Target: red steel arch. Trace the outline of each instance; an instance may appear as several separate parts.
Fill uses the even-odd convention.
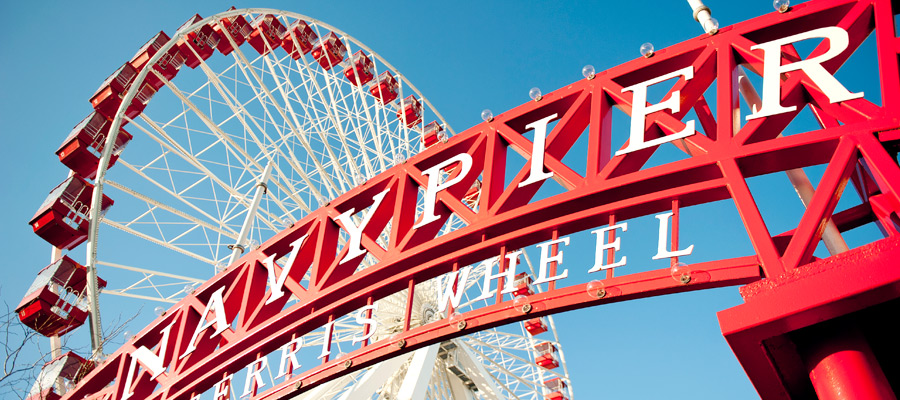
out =
[[[585,284],[559,288],[552,282],[549,291],[529,296],[526,311],[507,301],[465,313],[451,324],[445,320],[407,330],[397,337],[361,346],[359,350],[289,377],[254,398],[279,398],[301,392],[325,381],[402,353],[476,330],[561,311],[662,294],[739,284],[786,275],[815,260],[812,254],[830,218],[842,232],[873,221],[890,237],[878,246],[895,249],[900,205],[900,169],[896,163],[900,88],[897,58],[900,42],[895,36],[892,3],[886,0],[829,0],[800,4],[787,13],[766,15],[659,51],[652,57],[638,59],[569,85],[469,129],[374,178],[296,223],[247,255],[185,298],[94,370],[66,398],[146,398],[159,399],[190,398],[304,334],[373,301],[460,268],[532,244],[627,219],[732,198],[757,254],[697,264],[688,285],[672,279],[667,269],[614,277],[605,280],[607,296],[600,298],[586,294]],[[847,32],[848,47],[820,64],[832,76],[867,37],[876,35],[882,97],[881,107],[861,98],[838,101],[804,70],[784,72],[780,85],[780,105],[797,109],[739,123],[738,67],[766,75],[765,52],[753,46],[829,26]],[[820,164],[828,165],[797,228],[774,234],[768,230],[748,188],[746,178]],[[663,109],[646,114],[644,147],[612,142],[611,127],[614,106],[634,117],[634,86],[668,74],[678,80],[665,99],[677,99],[678,111]],[[339,232],[358,228],[344,226],[339,216],[349,211],[369,213],[358,246],[378,260],[378,264],[356,273],[362,257],[354,257],[354,243],[338,247]],[[702,129],[672,142],[691,157],[657,167],[643,168],[657,147],[652,140],[666,141],[692,125],[684,119],[692,109]],[[566,189],[560,194],[532,202],[543,180],[530,184],[532,154],[542,154],[544,170]],[[438,168],[450,172],[444,183],[455,182],[435,194],[434,222],[415,212],[420,190],[427,190]],[[283,287],[300,301],[287,307],[288,296],[272,296],[266,260],[290,255],[293,246],[299,246],[292,264],[273,267],[276,276],[289,267]],[[783,138],[778,135],[804,107],[810,107],[823,128]],[[587,163],[584,176],[562,161],[581,135],[588,135]],[[540,153],[524,135],[541,119],[557,121]],[[838,198],[849,181],[864,199],[862,205],[834,214]],[[476,212],[462,201],[477,178],[482,191]],[[468,226],[438,237],[438,232],[452,212]],[[529,160],[518,173],[505,162],[508,147]],[[802,59],[789,43],[780,55],[782,66]],[[216,306],[227,316],[229,328],[217,333],[215,318]],[[808,58],[826,54],[836,41],[824,39]],[[390,243],[385,249],[374,240],[390,225]],[[154,374],[148,359],[156,359],[168,370]],[[470,158],[471,166],[452,161],[462,153]],[[715,99],[707,99],[705,94],[715,82]],[[299,283],[307,272],[311,273],[308,288]],[[145,355],[133,372],[136,351]]]

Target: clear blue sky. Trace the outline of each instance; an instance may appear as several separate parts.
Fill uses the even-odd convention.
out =
[[[640,56],[637,49],[644,42],[651,42],[659,49],[703,34],[685,1],[570,1],[560,2],[494,1],[416,2],[238,0],[233,6],[285,9],[316,18],[347,32],[380,54],[413,82],[458,132],[480,122],[479,112],[486,107],[498,114],[528,100],[528,90],[535,85],[548,92],[580,79],[582,65],[593,64],[598,72]],[[0,297],[14,308],[39,269],[49,263],[49,245],[33,234],[27,223],[49,190],[68,173],[52,153],[70,130],[90,110],[89,97],[113,70],[131,57],[150,36],[161,29],[171,34],[194,12],[206,16],[226,9],[232,4],[209,1],[100,1],[92,2],[6,2],[1,9],[9,16],[0,32],[0,121],[5,142],[0,152],[7,183],[1,194],[4,213],[0,213],[0,238],[7,249]],[[748,399],[758,397],[721,335],[715,312],[740,303],[737,287],[655,298],[577,311],[555,316],[578,398],[649,399]],[[741,1],[708,0],[722,27],[773,11],[770,0]],[[700,257],[712,257],[701,249],[728,244],[728,234],[719,239],[707,228],[688,235],[695,240]],[[572,260],[569,266],[583,276],[590,265]],[[83,261],[83,244],[73,253]],[[748,250],[744,237],[736,247]],[[100,301],[109,304],[117,298],[103,297]],[[652,225],[646,235],[653,239]],[[592,251],[589,245],[575,248]]]

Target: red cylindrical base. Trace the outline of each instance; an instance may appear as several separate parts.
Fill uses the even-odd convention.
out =
[[[896,399],[888,381],[864,336],[856,328],[842,327],[832,330],[836,324],[827,324],[823,326],[814,326],[809,328],[802,334],[797,343],[808,372],[810,380],[819,399],[824,400],[879,399]]]

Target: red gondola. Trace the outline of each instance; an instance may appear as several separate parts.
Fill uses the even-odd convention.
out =
[[[258,16],[252,23],[253,30],[248,39],[251,46],[261,55],[263,55],[280,46],[287,31],[283,24],[272,13]]]
[[[88,361],[72,352],[67,352],[45,364],[42,368],[40,373],[36,381],[29,392],[25,400],[59,400],[62,396],[57,391],[56,384],[61,383],[65,386],[76,383],[94,369],[96,363]]]
[[[325,70],[329,70],[343,61],[347,51],[346,47],[338,37],[332,32],[329,33],[323,37],[315,47],[311,50],[311,54]]]
[[[139,50],[131,60],[130,64],[139,72],[145,68],[150,59],[158,53],[170,40],[169,36],[161,31],[155,35],[143,46]],[[182,65],[184,64],[185,58],[176,45],[169,48],[158,60],[153,67],[161,76],[167,80],[173,79]],[[146,75],[145,81],[151,85],[157,90],[164,85],[163,81],[155,74],[152,71]]]
[[[84,323],[88,313],[88,305],[85,294],[87,272],[85,267],[72,260],[68,256],[64,256],[40,271],[21,302],[16,309],[19,318],[22,323],[44,336],[62,335],[80,326]],[[106,282],[98,277],[98,288],[106,287]]]
[[[396,80],[390,72],[391,71],[383,71],[378,77],[376,81],[369,90],[370,93],[383,104],[389,103],[397,98],[399,93],[399,86]]]
[[[297,19],[290,27],[287,34],[284,35],[281,46],[294,60],[299,59],[302,54],[306,54],[310,52],[314,44],[318,40],[318,36],[312,29],[306,21]],[[299,46],[299,51],[296,50]]]
[[[107,78],[91,98],[90,101],[95,110],[108,119],[112,120],[121,104],[124,97],[127,91],[131,86],[138,73],[136,69],[129,63],[126,63]],[[130,118],[136,118],[143,111],[150,99],[156,92],[158,88],[152,86],[151,84],[144,82],[132,102],[125,110],[125,115]]]
[[[420,101],[413,95],[408,95],[403,101],[402,110],[397,112],[397,118],[405,121],[405,125],[409,128],[421,122],[422,120],[422,106]]]
[[[93,186],[78,175],[72,175],[52,190],[29,223],[33,228],[34,232],[54,246],[63,249],[72,249],[87,239],[91,198]],[[114,202],[104,194],[101,204],[101,213],[105,213]]]
[[[536,345],[534,345],[538,355],[534,361],[537,365],[547,369],[553,369],[559,367],[559,363],[555,357],[556,347],[552,344],[548,342],[543,342]]]
[[[209,58],[215,50],[221,38],[211,24],[206,24],[188,33],[178,41],[177,46],[179,51],[184,58],[184,64],[193,69],[200,65],[201,60],[205,60]],[[179,32],[182,28],[195,24],[203,19],[199,14],[195,14],[195,16],[191,18],[179,28]]]
[[[222,18],[219,24],[214,25],[214,31],[221,37],[216,48],[224,55],[229,55],[234,49],[231,42],[233,41],[235,46],[239,46],[244,43],[253,30],[249,23],[243,15],[234,15],[236,16]],[[237,9],[235,7],[231,7],[229,11]],[[223,31],[220,27],[220,23],[224,29]]]
[[[350,60],[350,65],[344,71],[344,75],[350,83],[357,86],[365,84],[371,81],[374,77],[374,65],[367,55],[360,50],[353,54]]]
[[[532,279],[527,273],[523,272],[517,274],[514,279],[514,284],[515,290],[513,293],[513,297],[521,296],[525,296],[532,295],[533,292],[530,286],[532,282]]]
[[[548,329],[547,325],[544,323],[543,318],[535,318],[528,320],[524,323],[524,327],[529,334],[533,336],[547,331]]]
[[[544,381],[544,385],[550,392],[544,395],[544,400],[568,400],[568,398],[564,395],[563,391],[567,388],[567,384],[559,377],[557,377]]]
[[[105,145],[111,122],[97,112],[93,112],[74,128],[58,149],[56,153],[62,163],[71,169],[77,174],[90,179],[94,179],[101,154]],[[110,161],[109,166],[114,165],[127,143],[132,139],[132,135],[120,127]]]

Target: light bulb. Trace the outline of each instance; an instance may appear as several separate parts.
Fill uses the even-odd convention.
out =
[[[711,35],[715,35],[718,31],[719,25],[718,21],[714,18],[713,19],[712,17],[707,20],[703,22],[703,27],[704,31]]]
[[[493,120],[493,115],[490,109],[484,109],[481,113],[481,117],[485,122],[489,122]]]
[[[542,94],[540,89],[536,87],[534,87],[529,90],[529,96],[532,100],[536,101],[540,101],[542,98]]]
[[[214,267],[216,273],[219,273],[223,271],[227,268],[227,265],[223,262],[217,262]]]
[[[446,143],[448,140],[448,136],[446,132],[442,131],[440,131],[437,135],[438,138],[441,143]]]
[[[454,312],[450,314],[449,319],[449,326],[454,327],[458,330],[466,329],[467,323],[464,317],[459,313],[454,311]]]
[[[773,5],[774,9],[780,13],[783,13],[787,12],[790,8],[790,1],[788,0],[774,0]]]
[[[670,269],[670,273],[673,278],[678,282],[682,284],[688,284],[691,280],[691,269],[689,265],[685,263],[681,262],[676,262]]]
[[[590,297],[603,298],[608,294],[605,287],[605,283],[601,280],[593,280],[589,282],[586,288],[586,292]]]
[[[196,287],[197,283],[189,283],[184,286],[183,293],[186,295],[192,294],[194,291]]]
[[[522,311],[523,313],[527,313],[531,311],[532,307],[527,297],[528,296],[520,295],[515,297],[513,304],[515,309]]]
[[[158,306],[154,308],[154,312],[157,317],[161,316],[165,313],[165,309],[163,307],[159,306]]]
[[[586,79],[590,80],[594,78],[595,76],[595,70],[593,66],[591,65],[585,65],[582,69],[582,74]]]
[[[641,55],[646,58],[651,58],[654,54],[654,47],[652,43],[646,42],[641,45],[639,50]]]
[[[134,335],[132,331],[127,330],[123,332],[123,337],[124,337],[126,341],[130,340]]]
[[[400,153],[396,153],[394,157],[394,161],[395,165],[398,165],[406,162],[406,156]]]

